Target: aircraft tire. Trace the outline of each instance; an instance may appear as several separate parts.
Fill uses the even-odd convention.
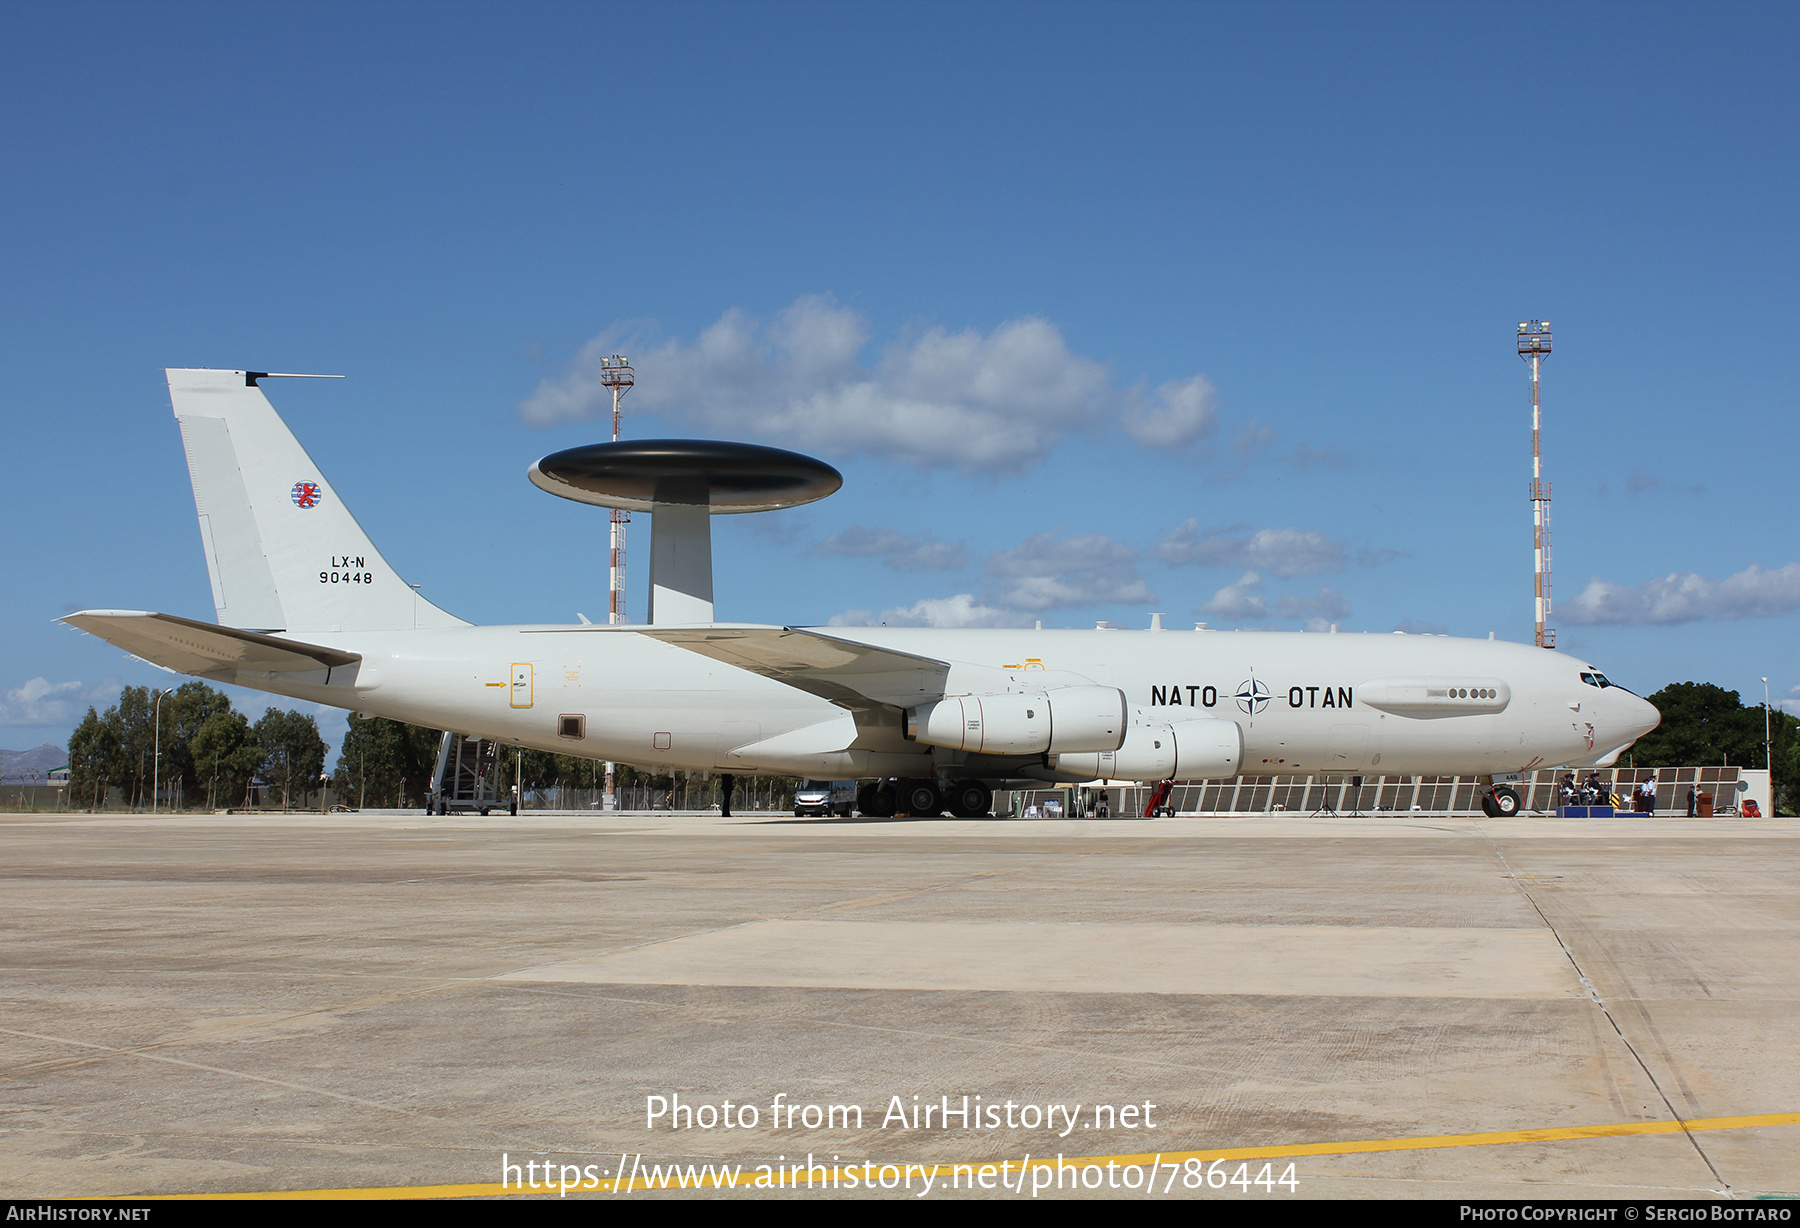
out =
[[[1481,795],[1481,803],[1484,814],[1496,818],[1507,818],[1516,817],[1522,808],[1522,801],[1518,793],[1510,788],[1499,787]]]
[[[871,784],[859,790],[858,807],[865,816],[879,818],[892,817],[896,811],[896,799],[892,790],[881,785]]]
[[[962,780],[952,785],[947,805],[952,816],[958,818],[975,818],[988,816],[992,805],[992,791],[979,780]]]
[[[939,815],[945,808],[943,799],[934,782],[927,780],[901,781],[897,802],[900,808],[910,815],[916,817],[931,817]]]

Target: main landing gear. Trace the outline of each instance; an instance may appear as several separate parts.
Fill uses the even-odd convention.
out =
[[[858,793],[858,808],[866,817],[885,818],[903,813],[915,817],[936,817],[947,809],[954,818],[974,818],[988,816],[992,806],[992,791],[980,780],[957,781],[944,791],[932,780],[905,779],[896,781],[879,781],[862,786]]]

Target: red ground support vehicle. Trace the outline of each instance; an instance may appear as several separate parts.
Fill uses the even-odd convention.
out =
[[[1174,784],[1174,780],[1164,780],[1157,785],[1146,806],[1143,817],[1147,818],[1164,817],[1173,817],[1175,810],[1169,802]]]

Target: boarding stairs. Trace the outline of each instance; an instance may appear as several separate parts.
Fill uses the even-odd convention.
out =
[[[508,809],[511,814],[517,814],[517,797],[501,784],[501,744],[491,741],[446,730],[442,736],[428,803],[428,812],[441,815],[476,812],[484,816],[496,809]]]

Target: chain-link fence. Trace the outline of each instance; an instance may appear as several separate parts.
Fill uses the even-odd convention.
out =
[[[620,787],[615,790],[616,811],[718,811],[722,802],[722,790],[716,776],[698,780],[677,780],[673,787]],[[794,786],[790,779],[746,777],[738,777],[731,801],[733,814],[793,812]],[[535,790],[527,789],[522,800],[521,810],[600,811],[604,809],[604,789],[599,787],[587,788],[554,786]]]
[[[1474,776],[1247,776],[1229,779],[1186,782],[1174,784],[1164,806],[1177,814],[1216,815],[1255,813],[1415,813],[1455,815],[1482,814],[1480,796],[1487,786]],[[1712,767],[1583,769],[1574,773],[1578,784],[1593,774],[1605,795],[1616,795],[1628,810],[1641,783],[1648,782],[1655,788],[1655,813],[1685,813],[1687,789],[1715,795],[1721,807],[1738,795],[1737,785],[1743,770],[1729,765]],[[1154,792],[1154,786],[1027,790],[995,795],[995,814],[1010,817],[1098,817],[1102,809],[1112,818],[1142,816]],[[1570,769],[1547,769],[1531,773],[1517,786],[1525,812],[1550,813],[1560,804],[1557,785]]]

